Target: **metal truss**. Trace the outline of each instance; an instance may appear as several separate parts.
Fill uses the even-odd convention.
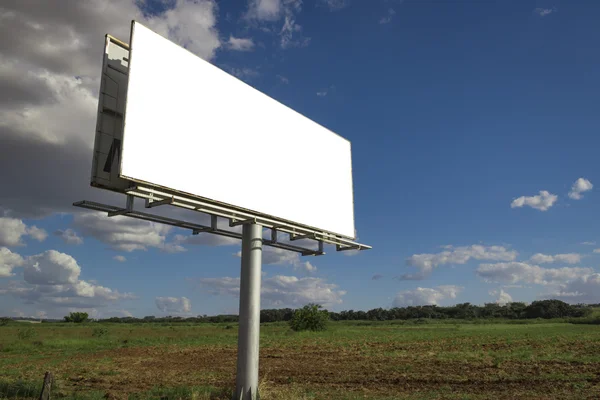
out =
[[[367,245],[361,244],[334,234],[316,230],[303,226],[265,217],[248,212],[226,207],[224,205],[198,199],[180,194],[171,193],[146,186],[135,185],[126,190],[127,199],[125,208],[103,204],[86,200],[73,203],[76,207],[105,212],[111,217],[119,215],[152,222],[164,224],[191,230],[192,234],[209,233],[238,239],[242,240],[242,234],[224,229],[218,228],[218,218],[228,219],[230,227],[248,224],[257,224],[271,230],[270,239],[263,239],[263,244],[269,246],[299,253],[304,256],[319,256],[324,254],[324,244],[336,245],[336,251],[359,250],[365,250],[373,248]],[[174,206],[211,215],[211,222],[209,226],[134,210],[133,205],[134,196],[145,199],[145,208],[149,209],[166,205]],[[303,239],[315,241],[317,245],[316,250],[289,243]],[[278,237],[279,232],[289,234],[289,241],[281,242]]]

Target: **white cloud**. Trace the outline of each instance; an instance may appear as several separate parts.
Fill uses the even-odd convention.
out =
[[[490,296],[497,297],[496,303],[500,305],[505,305],[505,304],[513,302],[512,296],[506,292],[502,289],[498,290],[493,290],[489,291]]]
[[[394,307],[418,306],[421,305],[438,305],[441,301],[449,299],[455,299],[463,289],[462,287],[451,285],[443,285],[435,288],[423,288],[419,287],[413,290],[406,290],[398,292],[393,302]]]
[[[263,279],[261,287],[261,299],[264,305],[271,307],[300,307],[309,303],[315,303],[320,304],[326,307],[329,306],[342,303],[342,297],[347,293],[339,289],[337,285],[328,283],[323,279],[311,277],[300,278],[293,276],[284,276],[278,275],[267,279]],[[198,280],[200,287],[215,295],[229,295],[239,297],[239,290],[240,282],[239,278],[223,277],[225,278],[203,278]]]
[[[193,245],[216,246],[223,246],[240,245],[242,240],[238,239],[214,234],[204,233],[205,234],[193,235],[183,235],[179,234],[174,236],[173,240],[174,244],[179,245]]]
[[[280,46],[284,49],[292,47],[306,47],[310,42],[310,38],[301,35],[302,27],[296,21],[296,16],[301,10],[302,4],[302,0],[249,0],[248,6],[248,10],[245,16],[247,20],[252,21],[275,23],[279,22],[283,19],[283,24],[278,31],[280,42]],[[275,30],[264,27],[261,28],[265,31],[270,32]]]
[[[234,67],[224,66],[224,70],[225,68],[231,75],[235,76],[241,80],[246,81],[250,81],[250,80],[259,76],[259,72],[256,70],[248,67],[244,67],[240,68]]]
[[[600,253],[600,248],[596,249],[595,250],[594,248],[593,253]]]
[[[28,257],[22,262],[24,269],[24,281],[10,281],[7,286],[0,287],[0,294],[11,295],[22,300],[27,304],[40,304],[51,307],[55,310],[64,310],[70,307],[88,308],[101,307],[122,300],[135,298],[132,293],[121,293],[115,290],[86,281],[79,280],[81,268],[72,256],[53,250],[49,250],[43,253]]]
[[[534,9],[534,13],[540,16],[540,17],[544,17],[553,13],[557,11],[557,9],[556,7],[550,8],[543,8],[539,7]]]
[[[28,227],[22,220],[14,218],[4,217],[0,217],[0,246],[21,246],[25,244],[21,240],[23,236],[29,236],[34,239],[41,242],[47,238],[47,234],[46,231],[35,226]]]
[[[299,270],[308,274],[314,273],[317,272],[317,267],[313,265],[308,261],[304,262],[302,262],[294,265],[294,270]]]
[[[558,196],[550,193],[547,191],[543,190],[539,192],[539,195],[531,196],[522,196],[513,200],[511,204],[511,208],[520,208],[524,206],[528,206],[541,211],[546,211],[554,205],[558,198]]]
[[[588,180],[584,178],[578,178],[572,186],[571,190],[568,195],[572,199],[579,200],[583,197],[582,193],[592,190],[593,184]]]
[[[282,249],[269,246],[264,246],[262,256],[263,264],[268,265],[293,265],[300,262],[300,257],[298,253]],[[239,255],[241,258],[241,251]]]
[[[0,277],[8,277],[13,275],[12,270],[16,267],[23,265],[24,261],[22,257],[18,254],[12,252],[5,247],[0,247]]]
[[[600,303],[600,274],[595,273],[576,278],[569,282],[560,285],[554,290],[540,296],[540,298],[555,299],[562,300],[566,302],[575,304],[580,303],[584,303],[591,304]]]
[[[301,36],[300,33],[302,30],[302,26],[297,23],[296,22],[294,15],[290,13],[290,14],[285,16],[283,25],[280,31],[280,42],[281,48],[285,49],[292,47],[306,47],[310,42],[310,38]],[[296,35],[301,37],[299,39],[295,39]]]
[[[335,85],[334,85],[329,86],[329,87],[316,92],[316,95],[319,97],[324,97],[328,95],[332,92],[334,92],[336,88]]]
[[[386,15],[379,20],[379,23],[382,24],[387,24],[391,22],[396,12],[393,8],[389,8]]]
[[[320,1],[318,2],[327,7],[332,11],[338,11],[348,6],[349,0],[318,0]]]
[[[75,215],[73,223],[76,228],[85,236],[91,236],[98,240],[111,246],[114,250],[130,252],[137,250],[146,250],[150,247],[161,249],[168,251],[172,250],[171,247],[165,244],[166,236],[171,229],[170,226],[130,218],[123,216],[107,217],[105,213],[99,212],[84,212]]]
[[[464,264],[473,259],[480,260],[511,261],[517,258],[517,252],[513,250],[509,250],[502,246],[492,246],[472,245],[460,247],[447,246],[448,250],[435,254],[417,254],[413,255],[406,260],[406,265],[418,268],[419,272],[415,274],[405,274],[400,278],[404,280],[416,280],[423,279],[431,273],[434,268],[444,264]]]
[[[249,2],[247,14],[247,18],[260,20],[265,21],[275,21],[279,19],[283,10],[283,5],[281,0],[249,0]]]
[[[557,263],[576,264],[581,261],[581,255],[575,253],[571,253],[551,255],[546,255],[541,253],[537,253],[530,258],[531,262],[536,264],[553,263]]]
[[[186,314],[191,312],[191,302],[188,298],[184,297],[156,297],[155,302],[158,309],[165,313]]]
[[[77,283],[81,270],[75,259],[69,255],[53,250],[48,250],[46,252],[33,256],[27,258],[24,268],[24,277],[25,281],[31,284],[51,285],[68,284],[73,284]]]
[[[285,84],[289,84],[290,82],[288,78],[284,76],[280,75],[276,75],[277,79],[282,83]]]
[[[127,260],[125,256],[121,255],[117,255],[113,257],[113,259],[119,262],[126,262]]]
[[[230,36],[228,43],[228,48],[238,51],[251,51],[254,47],[255,46],[254,41],[250,38],[237,38],[231,35]]]
[[[62,230],[58,230],[54,232],[54,235],[59,237],[67,244],[79,245],[83,244],[83,240],[74,230],[69,228],[70,229]]]
[[[13,39],[0,41],[0,172],[3,184],[12,190],[0,192],[0,204],[18,217],[38,217],[58,212],[73,212],[72,202],[85,198],[100,201],[122,197],[89,186],[89,167],[92,155],[100,77],[100,68],[104,34],[109,33],[128,42],[131,19],[136,19],[206,59],[211,59],[220,45],[216,24],[217,6],[213,0],[174,0],[172,8],[160,15],[145,17],[137,6],[138,0],[71,1],[37,2],[34,7],[30,1],[3,2],[0,20],[0,36]]]
[[[27,234],[37,241],[42,242],[46,239],[48,235],[46,231],[43,229],[35,227],[37,226],[33,226],[27,229]]]
[[[596,244],[596,242],[592,241],[586,241],[581,243],[582,245],[595,246]]]
[[[319,269],[308,261],[302,263],[299,253],[282,249],[269,246],[263,246],[262,259],[263,265],[287,265],[292,266],[294,270],[301,271],[308,274],[316,272]],[[241,257],[241,250],[234,254],[237,257]]]
[[[519,282],[543,285],[558,284],[575,279],[582,276],[588,275],[594,272],[592,268],[569,267],[557,268],[546,268],[521,262],[506,262],[508,263],[482,264],[476,269],[476,274],[485,280],[489,282],[519,283]]]

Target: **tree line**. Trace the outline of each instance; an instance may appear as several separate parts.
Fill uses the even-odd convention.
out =
[[[528,304],[521,302],[514,302],[503,305],[495,303],[487,303],[482,306],[465,303],[445,307],[433,305],[421,306],[397,307],[388,309],[378,308],[365,311],[358,311],[350,310],[338,312],[327,311],[331,321],[354,321],[358,320],[381,321],[421,319],[458,319],[463,320],[486,319],[530,319],[573,318],[586,317],[593,313],[593,307],[600,307],[600,304],[581,304],[571,305],[559,300],[541,300]],[[171,316],[163,317],[147,316],[143,318],[127,317],[115,317],[101,320],[106,322],[127,323],[142,323],[146,322],[161,323],[183,322],[192,323],[238,323],[238,315],[219,315],[213,316],[201,315],[203,316],[189,317]],[[267,309],[261,310],[260,317],[262,323],[275,322],[289,322],[293,318],[295,309],[284,308],[282,309]]]

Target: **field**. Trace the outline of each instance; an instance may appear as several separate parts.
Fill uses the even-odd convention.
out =
[[[284,323],[263,324],[261,328],[261,399],[551,399],[600,399],[600,325],[514,321],[510,323],[423,323],[399,321],[394,323],[345,322],[331,323],[329,331],[293,333]],[[45,371],[52,371],[56,377],[55,398],[86,399],[228,399],[235,384],[237,326],[223,324],[173,325],[147,324],[40,324],[12,323],[0,328],[0,399],[34,398],[38,396]]]

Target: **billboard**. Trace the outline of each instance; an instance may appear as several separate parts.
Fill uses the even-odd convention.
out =
[[[140,24],[133,21],[129,48],[127,89],[119,163],[119,177],[127,181],[158,186],[271,218],[302,225],[348,238],[355,239],[351,153],[351,145],[349,141],[289,108]]]
[[[128,76],[128,65],[129,49],[127,45],[106,34],[100,85],[98,108],[90,185],[110,190],[121,192],[132,184],[119,176],[120,159],[123,130],[123,122]]]

